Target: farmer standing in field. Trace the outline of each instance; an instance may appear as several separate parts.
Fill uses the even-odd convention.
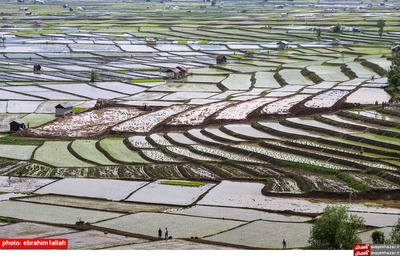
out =
[[[161,228],[159,228],[158,233],[158,237],[161,238],[162,236],[162,232]]]
[[[168,230],[169,229],[165,228],[165,239],[168,239]]]
[[[286,249],[286,241],[284,238],[282,242],[283,249]]]

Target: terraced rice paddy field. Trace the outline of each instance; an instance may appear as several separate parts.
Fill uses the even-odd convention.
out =
[[[388,85],[386,74],[390,67],[391,46],[400,43],[399,4],[392,1],[381,7],[376,1],[336,3],[325,1],[266,2],[258,1],[217,1],[216,5],[188,0],[176,2],[136,1],[125,2],[63,1],[41,4],[9,2],[1,3],[0,57],[0,237],[38,237],[61,236],[70,239],[70,249],[227,249],[248,248],[279,249],[283,238],[289,241],[289,248],[306,248],[308,235],[315,219],[328,204],[345,204],[349,211],[364,218],[368,227],[359,234],[365,242],[370,242],[372,230],[381,230],[388,233],[400,215],[400,107],[397,103],[383,108],[381,103],[390,101],[392,97],[385,89]],[[189,68],[187,76],[170,79],[166,71],[179,66]],[[55,106],[66,102],[72,106],[72,113],[55,117]],[[21,119],[27,128],[10,134],[10,122]],[[157,229],[168,227],[172,240],[157,239]],[[383,35],[379,37],[376,25],[378,19],[387,20]],[[330,32],[329,27],[338,23],[345,27],[342,33]],[[98,98],[110,100],[105,106],[95,106]],[[217,55],[225,57],[226,63],[216,64]],[[41,72],[32,72],[34,64],[41,64]],[[27,7],[33,15],[27,15],[19,7]],[[286,41],[285,49],[278,49],[279,41]],[[82,226],[74,225],[80,218],[86,223]],[[63,7],[64,2],[70,4],[72,10]],[[99,75],[92,82],[90,73]],[[350,32],[358,27],[362,32]],[[317,39],[317,28],[322,34]]]

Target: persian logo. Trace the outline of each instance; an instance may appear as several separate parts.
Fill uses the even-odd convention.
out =
[[[354,244],[353,247],[354,256],[370,256],[370,244]]]

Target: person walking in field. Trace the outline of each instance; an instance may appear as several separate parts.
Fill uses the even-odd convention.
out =
[[[168,239],[168,230],[169,229],[165,228],[165,239]]]
[[[161,228],[159,228],[158,233],[158,237],[161,238],[162,236],[162,232]]]
[[[283,249],[286,249],[286,241],[284,238],[282,242]]]

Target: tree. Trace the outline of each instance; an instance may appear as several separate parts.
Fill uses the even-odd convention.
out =
[[[212,0],[211,5],[211,6],[215,6],[216,4],[216,0]]]
[[[97,80],[99,76],[98,73],[98,71],[96,70],[92,70],[90,76],[90,82],[92,82],[92,83],[96,81],[94,80]]]
[[[319,39],[320,41],[321,35],[321,30],[319,27],[316,31],[318,41]]]
[[[314,249],[352,249],[354,243],[360,242],[360,238],[356,235],[356,231],[364,226],[364,219],[355,215],[348,215],[348,208],[344,206],[327,206],[324,210],[322,215],[316,222],[311,231],[309,239],[310,247]]]
[[[400,53],[393,52],[395,53],[392,54],[391,65],[387,75],[389,84],[389,86],[396,87],[400,86]]]
[[[371,237],[374,244],[384,244],[385,242],[385,237],[383,232],[378,230],[376,230],[372,233]]]
[[[340,33],[341,31],[341,27],[340,23],[337,23],[334,27],[332,31],[336,33]]]
[[[399,218],[392,230],[390,234],[390,242],[394,244],[400,244],[400,218]]]
[[[386,21],[382,19],[381,19],[377,21],[377,26],[379,30],[378,33],[381,38],[383,34],[383,30],[385,26],[385,23]]]

